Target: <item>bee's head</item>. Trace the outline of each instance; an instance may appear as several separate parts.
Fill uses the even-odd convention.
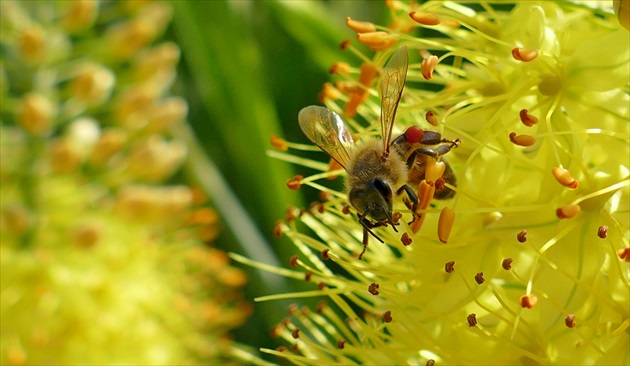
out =
[[[376,178],[363,185],[353,187],[349,193],[349,199],[352,206],[356,208],[359,213],[365,215],[379,223],[389,223],[393,225],[392,218],[392,202],[393,190],[391,184],[382,178]]]

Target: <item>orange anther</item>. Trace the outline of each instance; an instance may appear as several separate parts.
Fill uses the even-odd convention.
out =
[[[521,296],[519,303],[523,308],[527,308],[529,309],[533,308],[536,304],[538,300],[537,296],[536,296],[532,294],[528,294],[530,295],[525,295]]]
[[[407,232],[404,232],[402,235],[401,240],[402,244],[406,246],[410,245],[412,243],[412,239]]]
[[[350,67],[348,63],[342,62],[335,62],[330,66],[329,70],[328,70],[330,74],[337,74],[347,76],[349,73]]]
[[[533,136],[524,134],[522,135],[518,135],[517,136],[515,132],[511,132],[509,136],[511,142],[515,144],[515,145],[522,146],[526,147],[535,144],[536,140],[537,139]]]
[[[438,179],[442,177],[446,167],[445,163],[441,161],[439,162],[432,158],[427,158],[427,163],[425,173],[425,178],[427,182],[431,183],[431,182],[435,183]]]
[[[556,210],[556,214],[558,218],[563,219],[571,218],[578,214],[581,210],[580,206],[576,204],[569,204]]]
[[[352,20],[349,16],[346,19],[346,25],[351,29],[359,33],[367,33],[374,32],[376,31],[376,27],[373,23],[369,22]]]
[[[604,239],[607,237],[608,230],[608,226],[604,225],[603,225],[598,228],[598,234],[597,234],[599,238]]]
[[[576,189],[579,185],[578,181],[574,179],[571,175],[569,171],[561,167],[552,167],[552,173],[557,181],[564,186],[571,189]]]
[[[454,223],[455,217],[455,212],[451,209],[445,206],[441,211],[438,223],[438,236],[439,240],[443,243],[447,243],[449,237]]]
[[[438,57],[434,55],[427,56],[429,57],[423,59],[421,63],[421,71],[424,78],[424,79],[429,80],[432,78],[432,75],[438,62]]]
[[[521,121],[525,126],[531,127],[537,123],[538,123],[538,118],[530,114],[529,114],[527,109],[523,109],[519,112],[519,116]]]
[[[446,263],[445,264],[445,272],[450,273],[452,273],[454,271],[454,267],[455,263],[454,261],[450,261]]]
[[[299,175],[297,175],[287,181],[287,187],[292,190],[298,190],[300,187],[302,182],[303,176]]]
[[[617,254],[619,258],[626,261],[626,262],[630,262],[630,247],[625,247],[627,248],[623,248],[617,251]]]
[[[414,20],[416,22],[422,25],[430,26],[434,26],[440,24],[441,21],[438,15],[433,13],[425,13],[421,12],[411,11],[409,14],[410,18]]]
[[[397,37],[386,32],[380,31],[364,33],[357,33],[357,39],[359,42],[369,46],[374,50],[381,50],[389,47],[397,41]]]
[[[513,58],[519,61],[526,62],[528,62],[533,60],[538,56],[538,52],[537,50],[518,48],[519,47],[512,49],[512,54]]]
[[[342,93],[329,82],[326,82],[318,95],[318,100],[323,104],[325,104],[325,101],[330,99],[331,100],[336,100],[340,98]]]
[[[279,220],[275,223],[274,227],[273,234],[275,237],[280,237],[282,236],[284,224],[283,221]]]
[[[434,126],[438,126],[439,122],[437,117],[434,112],[430,110],[426,113],[425,117],[427,121],[428,122],[432,125]]]
[[[288,148],[286,140],[285,140],[281,138],[277,135],[273,133],[270,139],[270,142],[273,147],[281,151],[286,151]]]
[[[434,184],[429,183],[425,178],[419,185],[418,196],[418,209],[424,209],[428,208],[430,203],[434,196],[435,192],[435,188]]]

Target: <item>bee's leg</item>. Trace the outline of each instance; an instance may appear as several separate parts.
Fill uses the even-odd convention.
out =
[[[361,260],[363,255],[366,251],[369,239],[369,233],[367,227],[363,226],[363,238],[362,240],[363,248],[361,252],[358,257],[359,260]]]
[[[409,186],[409,185],[405,184],[398,189],[396,193],[399,195],[402,194],[403,191],[406,192],[411,202],[411,207],[409,207],[414,214],[416,212],[419,201],[417,195],[413,189]]]
[[[409,185],[405,184],[396,191],[399,196],[403,191],[406,192],[408,197],[412,204],[407,200],[403,200],[407,206],[411,211],[414,217],[414,219],[409,224],[413,223],[417,217],[418,219],[422,216],[416,212],[418,208],[419,200],[417,195],[413,189]]]
[[[434,148],[426,147],[421,147],[416,149],[412,152],[407,160],[407,164],[410,168],[412,166],[416,158],[419,154],[428,156],[436,159],[441,156],[446,154],[453,148],[458,146],[461,140],[458,139],[454,140],[439,140],[438,143],[443,142],[445,143],[440,145]]]
[[[452,147],[457,147],[461,141],[460,139],[453,140],[443,139],[440,133],[433,131],[424,131],[423,138],[418,142],[424,145],[437,145],[441,143],[447,143],[450,145],[448,149],[439,155],[442,155],[449,151]]]

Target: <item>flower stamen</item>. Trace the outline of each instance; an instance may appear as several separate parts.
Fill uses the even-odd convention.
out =
[[[429,26],[434,26],[440,24],[441,21],[439,16],[437,14],[412,11],[407,15],[413,20],[418,23],[422,25]]]
[[[567,205],[557,209],[556,212],[557,217],[561,219],[566,219],[571,218],[577,215],[581,210],[580,206],[576,204],[571,204]]]
[[[568,170],[561,167],[552,167],[552,173],[557,181],[562,185],[570,189],[576,189],[579,185],[578,181],[573,178]]]
[[[530,309],[534,307],[536,304],[538,300],[537,296],[536,296],[532,294],[528,294],[530,295],[525,295],[521,296],[519,303],[521,307]]]
[[[597,234],[599,238],[604,239],[607,237],[608,230],[608,226],[604,225],[603,225],[598,228],[598,232]]]
[[[297,175],[292,178],[288,180],[286,184],[289,189],[293,190],[297,190],[301,187],[302,181],[305,178],[301,175]]]
[[[512,55],[514,59],[520,61],[525,62],[529,62],[533,60],[538,57],[538,52],[537,50],[529,49],[525,49],[516,47],[512,49]]]
[[[522,109],[519,114],[520,119],[523,124],[528,127],[532,127],[534,125],[538,123],[538,118],[530,114],[529,114],[527,109]]]
[[[346,21],[346,25],[351,29],[357,32],[358,33],[367,33],[376,32],[376,27],[373,23],[365,21],[358,21],[354,20],[347,16]]]
[[[368,288],[368,292],[374,296],[379,295],[379,284],[375,283],[371,283]]]
[[[450,261],[445,263],[445,272],[450,273],[452,273],[454,271],[454,267],[455,263],[454,261]]]
[[[454,223],[455,217],[455,212],[451,209],[445,206],[440,213],[438,224],[438,236],[439,240],[443,243],[447,243]]]
[[[436,66],[438,63],[438,57],[434,55],[430,55],[422,60],[421,65],[421,72],[423,76],[423,78],[427,80],[431,80],[434,71]]]
[[[288,149],[287,141],[284,139],[275,134],[272,134],[270,140],[271,145],[278,150],[283,151],[287,151]]]
[[[425,118],[429,124],[430,124],[433,126],[437,126],[439,125],[439,121],[434,111],[430,110],[426,113]]]
[[[515,132],[511,132],[509,136],[511,142],[515,144],[516,145],[525,147],[534,145],[536,142],[536,138],[533,136],[525,134],[521,135],[516,135],[516,133]]]

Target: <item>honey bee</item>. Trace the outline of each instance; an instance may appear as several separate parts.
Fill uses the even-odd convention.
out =
[[[418,207],[418,197],[410,185],[418,185],[424,178],[428,158],[440,159],[445,162],[446,168],[442,178],[453,186],[456,186],[456,179],[452,169],[442,157],[460,143],[459,139],[453,141],[442,139],[440,133],[432,131],[422,131],[416,126],[409,127],[404,133],[392,140],[392,132],[397,109],[403,92],[408,66],[408,52],[406,46],[402,46],[394,53],[381,72],[381,139],[372,138],[356,145],[346,126],[339,115],[324,107],[314,105],[303,108],[299,113],[298,120],[303,133],[317,146],[340,164],[347,171],[346,188],[350,204],[356,209],[359,221],[363,228],[363,250],[359,256],[360,260],[366,250],[370,235],[383,242],[371,229],[380,226],[390,225],[397,232],[393,216],[393,196],[405,193],[409,199],[405,201],[415,218],[419,215],[416,211]],[[455,192],[445,187],[434,196],[439,199],[451,198]]]

